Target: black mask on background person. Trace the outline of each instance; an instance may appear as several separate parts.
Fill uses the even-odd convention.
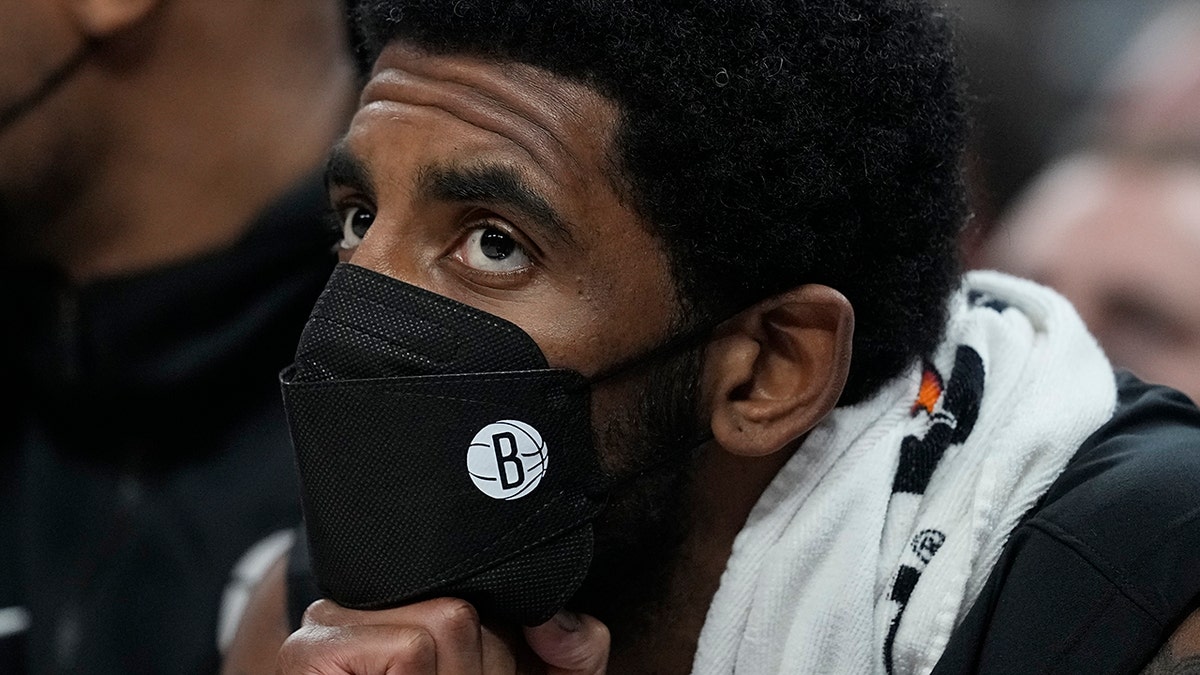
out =
[[[470,600],[486,616],[533,625],[546,620],[573,596],[587,572],[592,558],[592,521],[602,508],[608,481],[593,450],[589,381],[574,371],[550,368],[535,342],[517,326],[480,310],[358,266],[342,263],[335,269],[301,337],[295,363],[280,376],[297,456],[310,552],[318,585],[327,596],[348,608],[379,609],[443,595]]]

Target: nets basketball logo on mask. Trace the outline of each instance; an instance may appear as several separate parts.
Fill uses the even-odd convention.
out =
[[[309,547],[317,583],[326,596],[351,609],[383,609],[438,596],[464,598],[492,620],[534,625],[545,622],[577,592],[591,566],[594,541],[592,522],[605,505],[613,480],[600,464],[592,439],[591,388],[599,381],[700,342],[713,329],[709,324],[587,376],[574,370],[551,367],[535,340],[518,326],[492,314],[382,274],[344,262],[337,265],[300,338],[294,364],[281,372],[281,387],[297,457]],[[555,451],[555,471],[548,474],[548,447]]]
[[[515,420],[502,420],[482,428],[472,440],[467,453],[467,466],[469,475],[477,488],[485,494],[496,499],[511,500],[518,499],[532,492],[539,484],[547,468],[547,454],[546,445],[538,431],[529,425]]]

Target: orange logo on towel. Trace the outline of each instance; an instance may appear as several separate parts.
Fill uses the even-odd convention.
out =
[[[921,383],[917,398],[911,410],[911,415],[916,415],[918,411],[923,410],[932,415],[935,407],[943,392],[943,383],[941,377],[932,367],[927,365],[923,371]]]

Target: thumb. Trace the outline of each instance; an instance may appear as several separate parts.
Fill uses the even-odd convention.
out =
[[[531,649],[548,667],[547,675],[603,675],[606,671],[610,645],[610,636],[608,628],[598,620],[592,617],[562,610],[544,624],[524,629],[526,640]]]

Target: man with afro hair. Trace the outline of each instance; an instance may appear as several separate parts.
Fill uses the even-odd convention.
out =
[[[958,274],[955,243],[966,216],[960,157],[966,126],[948,16],[926,0],[490,1],[372,0],[358,6],[359,26],[377,60],[351,128],[330,159],[327,183],[342,233],[342,261],[312,317],[285,385],[290,406],[306,385],[289,381],[314,370],[317,388],[409,386],[408,375],[434,373],[481,383],[547,366],[438,369],[417,338],[400,331],[378,361],[420,362],[420,372],[369,363],[353,376],[315,356],[324,348],[351,355],[389,328],[359,329],[360,316],[408,322],[423,336],[448,315],[473,317],[460,349],[490,355],[493,326],[528,336],[550,368],[579,374],[588,391],[589,433],[603,483],[603,505],[589,522],[590,562],[567,597],[521,630],[511,611],[537,592],[512,578],[555,564],[544,541],[516,551],[506,573],[383,601],[342,592],[346,579],[404,576],[468,530],[471,497],[449,489],[411,522],[402,508],[380,516],[374,475],[328,492],[311,462],[357,456],[356,433],[431,428],[418,413],[375,414],[370,397],[356,405],[292,408],[310,541],[275,566],[253,601],[225,670],[319,673],[373,672],[732,673],[1124,672],[1169,667],[1189,654],[1187,617],[1200,593],[1200,412],[1179,395],[1114,372],[1067,302],[1045,288],[993,273]],[[384,490],[418,501],[424,488],[393,488],[408,463],[471,444],[473,428],[449,450],[418,430],[383,457]],[[354,538],[335,556],[330,543],[363,521],[439,543],[373,558],[374,536]],[[471,396],[445,379],[434,418]],[[326,446],[313,442],[316,417],[347,432]],[[505,482],[501,435],[493,435],[499,475],[471,478]],[[536,440],[552,454],[545,475],[575,461]],[[472,562],[497,546],[490,539],[465,554]],[[393,297],[414,299],[399,312]]]

